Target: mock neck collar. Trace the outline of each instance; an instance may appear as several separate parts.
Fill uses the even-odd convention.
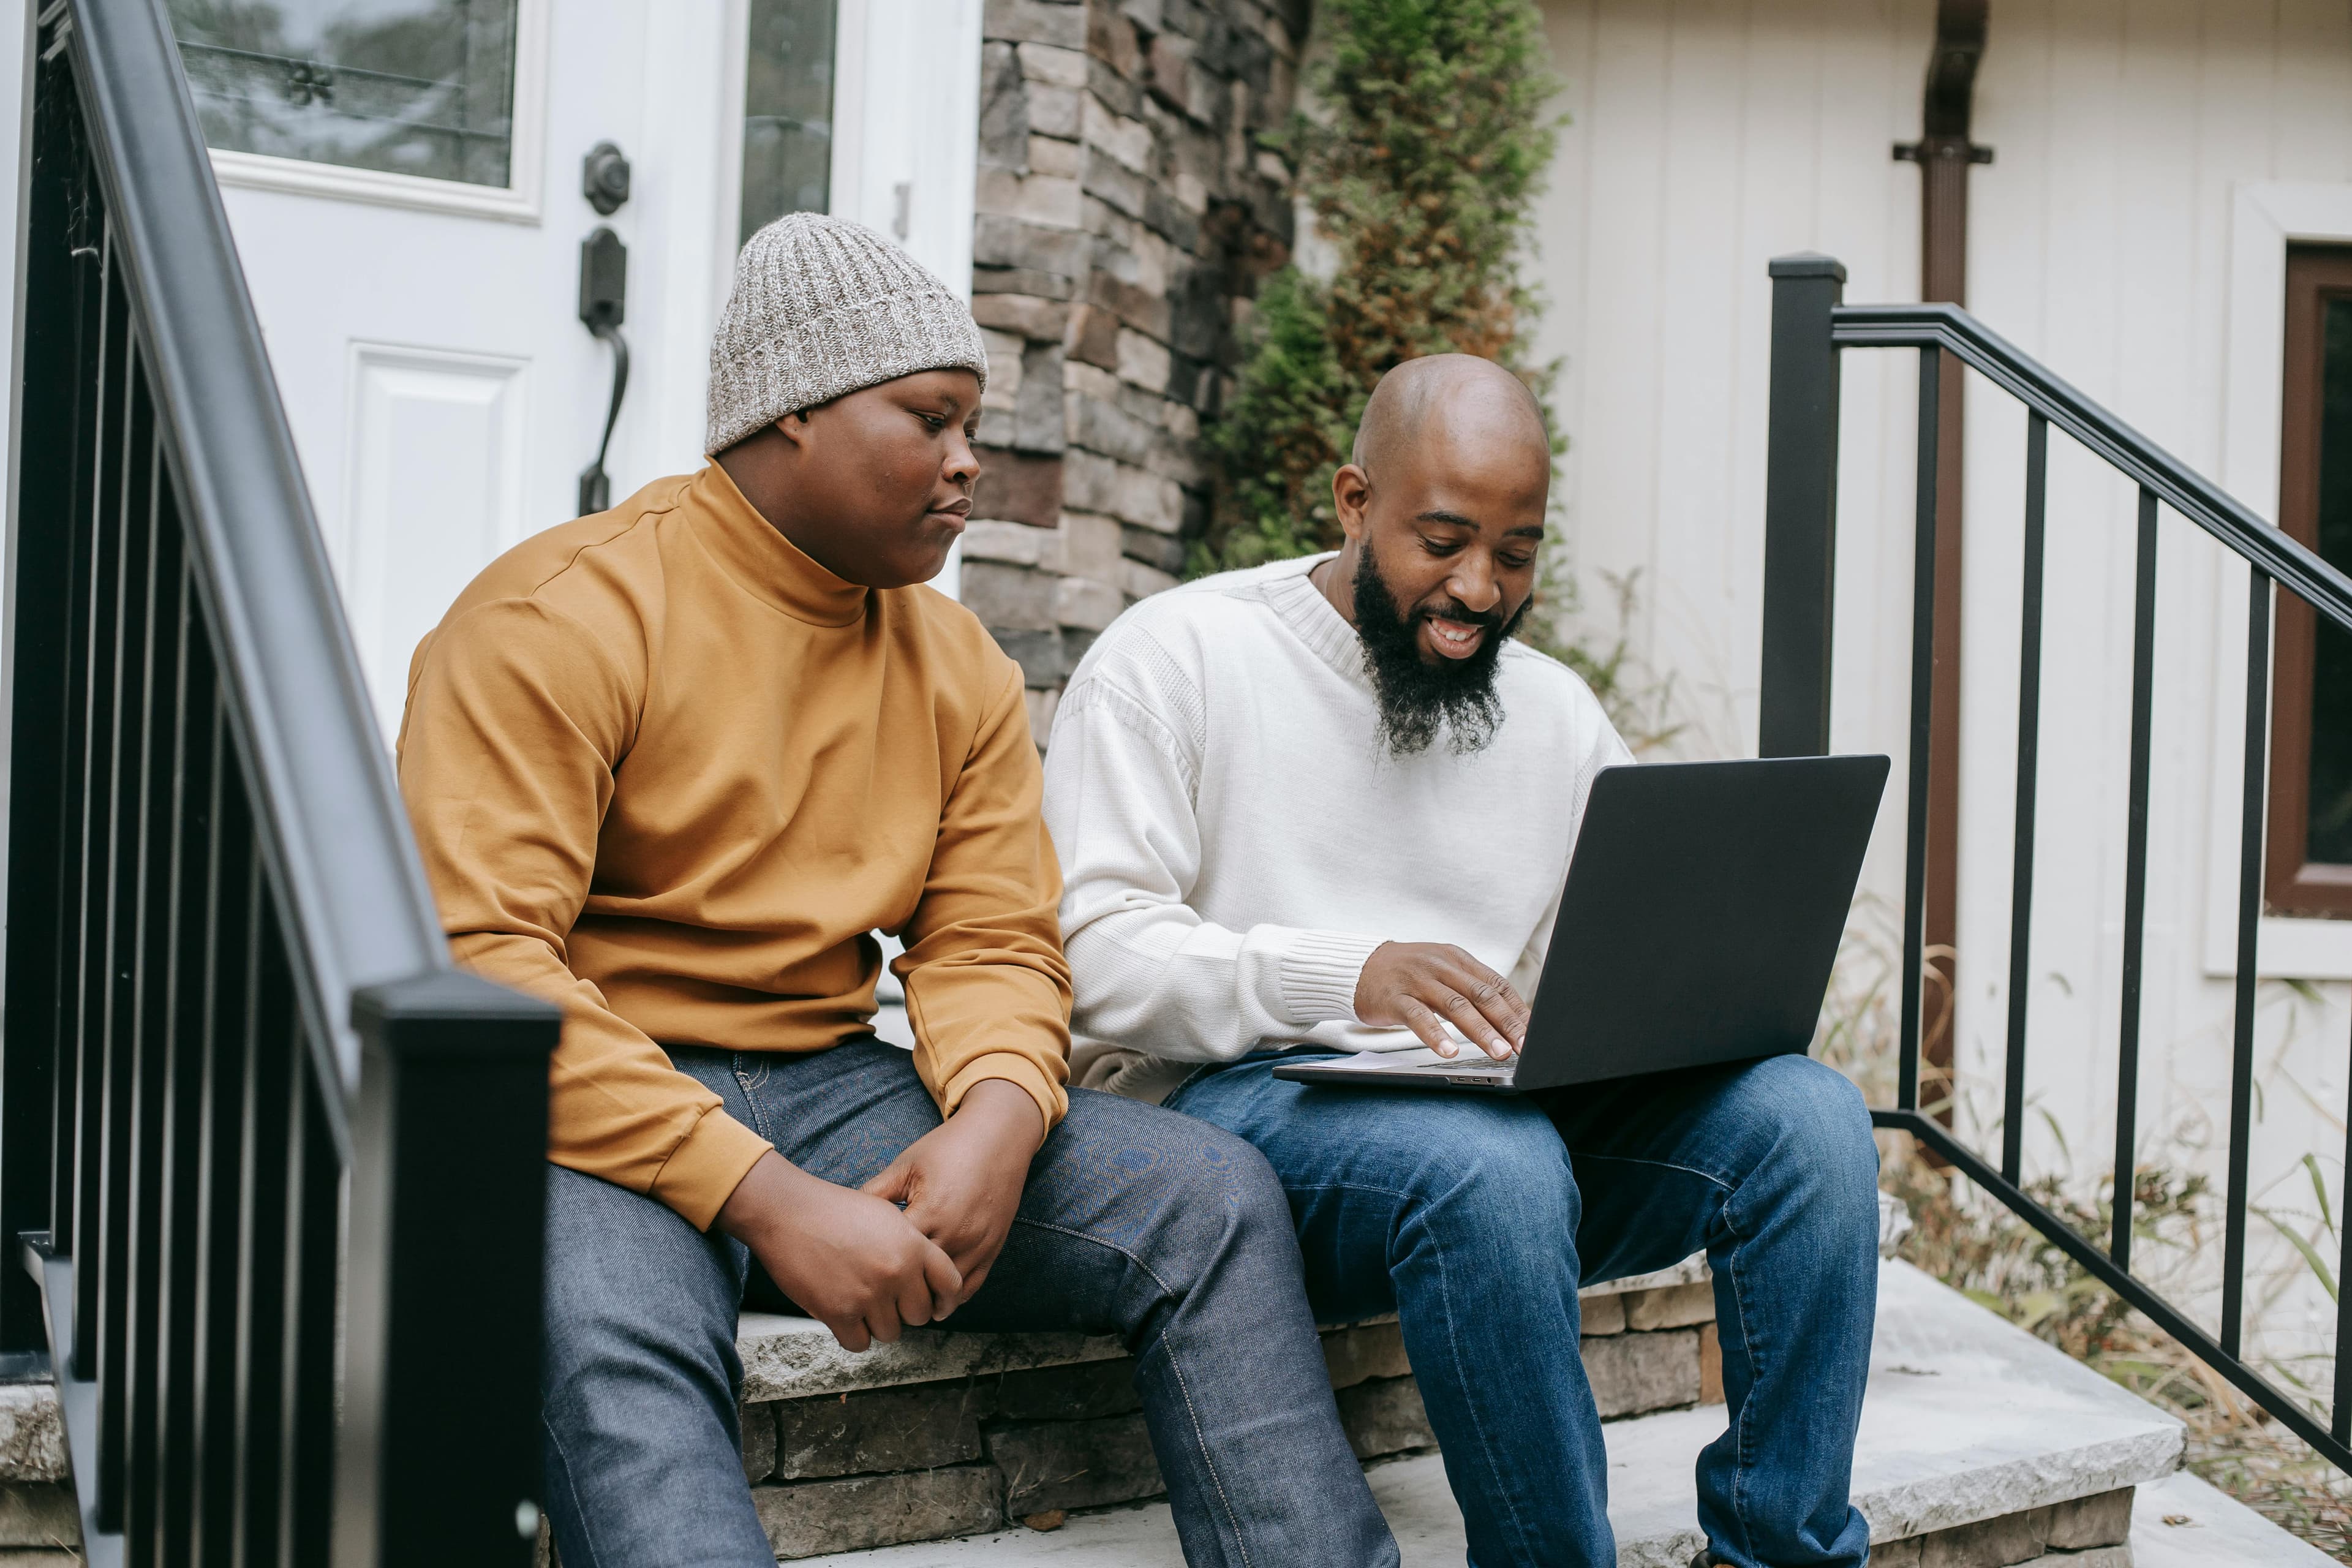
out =
[[[721,466],[712,460],[695,476],[689,488],[699,526],[694,531],[724,572],[748,591],[791,617],[814,626],[836,628],[853,625],[864,618],[872,590],[841,578],[798,548],[748,501]]]
[[[1336,551],[1290,563],[1294,570],[1273,575],[1265,584],[1266,600],[1282,622],[1319,658],[1348,681],[1370,691],[1373,685],[1365,666],[1363,646],[1357,629],[1342,616],[1310,575],[1317,566],[1336,557]]]

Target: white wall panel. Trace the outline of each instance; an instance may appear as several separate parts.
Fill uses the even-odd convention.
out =
[[[1546,6],[1547,30],[1569,120],[1538,219],[1534,274],[1551,303],[1537,331],[1539,352],[1566,361],[1553,403],[1569,437],[1562,510],[1589,615],[1608,629],[1611,579],[1632,578],[1637,600],[1633,645],[1657,673],[1673,675],[1684,731],[1672,749],[1697,756],[1753,751],[1757,705],[1770,257],[1797,250],[1827,250],[1847,263],[1853,298],[1897,298],[1916,275],[1916,173],[1887,157],[1893,141],[1916,133],[1917,85],[1932,7],[1916,0],[1824,0],[1806,6],[1727,0],[1570,0]],[[1859,357],[1847,367],[1835,719],[1842,746],[1891,748],[1907,684],[1882,647],[1899,645],[1909,559],[1909,469],[1886,467],[1890,441],[1909,438],[1912,377],[1906,367]],[[1883,819],[1869,880],[1891,899],[1900,868],[1899,811]]]
[[[1551,300],[1538,342],[1568,363],[1555,401],[1571,442],[1561,502],[1590,610],[1604,610],[1603,574],[1639,573],[1633,646],[1675,684],[1685,755],[1753,750],[1760,599],[1770,256],[1807,248],[1840,257],[1853,301],[1917,298],[1919,173],[1888,150],[1917,136],[1932,0],[1546,0],[1546,26],[1570,117],[1538,226],[1534,272]],[[2251,185],[2297,181],[2302,201],[2352,200],[2352,12],[2337,0],[1995,0],[1973,132],[1998,157],[1971,174],[1970,307],[2000,331],[2199,468],[2221,477],[2253,424],[2253,464],[2276,466],[2276,319],[2245,300],[2248,245],[2264,268],[2283,264],[2283,231],[2246,240],[2233,217]],[[2105,1175],[2116,1058],[2136,494],[2062,437],[2052,452],[2028,1168],[2093,1180]],[[2235,776],[2244,574],[2186,522],[2162,521],[2140,1116],[2143,1152],[2220,1170],[2231,986],[2209,956],[2210,910],[2234,910]],[[2007,397],[1979,383],[1968,394],[1958,1035],[1965,1125],[1996,1139],[2006,1025],[2024,417]],[[1833,743],[1898,757],[1865,885],[1883,902],[1899,894],[1916,363],[1906,353],[1850,353],[1844,370]],[[2255,1186],[2292,1208],[2302,1152],[2315,1149],[2339,1193],[2348,1019],[2343,987],[2263,987]],[[2270,921],[2265,973],[2352,973],[2352,928]],[[2266,1321],[2273,1347],[2293,1347],[2309,1289],[2257,1220],[2258,1273],[2288,1292]],[[2345,968],[2295,957],[2342,942]],[[2266,509],[2275,479],[2239,487]]]

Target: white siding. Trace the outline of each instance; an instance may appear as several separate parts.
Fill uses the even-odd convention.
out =
[[[1570,438],[1564,514],[1590,605],[1600,574],[1640,573],[1635,647],[1677,684],[1687,755],[1754,749],[1770,256],[1817,248],[1846,262],[1849,300],[1916,299],[1919,173],[1889,152],[1916,135],[1934,7],[1926,0],[1551,0],[1545,12],[1570,124],[1541,215],[1538,273],[1552,301],[1539,342],[1568,360],[1556,401]],[[1998,154],[1971,176],[1970,308],[2001,332],[2197,468],[2221,474],[2231,356],[2232,204],[2250,182],[2352,183],[2352,10],[2316,0],[1998,0],[1976,100],[1975,138]],[[2053,443],[2033,998],[2029,1171],[2105,1174],[2116,1052],[2135,510],[2131,490],[2062,439]],[[2179,518],[2163,519],[2140,1122],[2143,1152],[2221,1171],[2231,983],[2208,973],[2209,910],[2233,908],[2234,887],[2208,869],[2217,835],[2234,833],[2234,783],[2215,807],[2216,750],[2234,757],[2244,574]],[[1969,391],[1958,1029],[1963,1122],[1995,1148],[2006,1020],[2023,416],[2006,396],[1979,383]],[[1880,900],[1898,895],[1916,363],[1907,353],[1851,353],[1845,365],[1833,735],[1839,748],[1888,750],[1899,762],[1867,880]],[[2348,1022],[2343,988],[2264,984],[2254,1185],[2280,1208],[2312,1207],[2295,1163],[2310,1149],[2340,1193]],[[2255,1220],[2258,1260],[2294,1267]],[[2291,1342],[2306,1291],[2268,1322]]]

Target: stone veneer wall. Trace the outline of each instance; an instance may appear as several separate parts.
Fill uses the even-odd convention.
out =
[[[1287,259],[1293,229],[1288,167],[1255,140],[1288,117],[1310,0],[987,0],[984,29],[972,310],[988,341],[991,375],[981,434],[985,466],[963,552],[961,596],[1024,668],[1033,729],[1042,746],[1062,684],[1097,633],[1135,599],[1172,585],[1207,518],[1207,476],[1198,449],[1201,420],[1214,412],[1234,354],[1234,330],[1258,278]]]
[[[1066,1511],[1156,1498],[1165,1492],[1133,1389],[1133,1361],[1120,1358],[749,1404],[741,1409],[745,1472],[772,1544],[782,1560],[993,1531],[1013,1521],[1055,1528]],[[1593,1294],[1583,1300],[1583,1361],[1604,1420],[1723,1400],[1710,1284],[1703,1280],[1624,1293]],[[1391,1321],[1324,1331],[1323,1348],[1344,1428],[1360,1459],[1428,1450],[1435,1442],[1395,1323]]]

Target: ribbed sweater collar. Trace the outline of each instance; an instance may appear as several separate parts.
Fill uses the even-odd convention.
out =
[[[721,466],[711,461],[692,478],[687,500],[696,522],[695,533],[723,571],[748,591],[787,616],[813,626],[836,628],[854,625],[865,616],[871,589],[842,579],[793,544],[745,499]]]
[[[1362,644],[1355,627],[1345,619],[1311,579],[1310,573],[1322,563],[1334,558],[1336,552],[1288,563],[1295,570],[1270,575],[1263,585],[1266,601],[1280,619],[1314,654],[1344,679],[1370,690],[1371,681],[1364,665]]]

